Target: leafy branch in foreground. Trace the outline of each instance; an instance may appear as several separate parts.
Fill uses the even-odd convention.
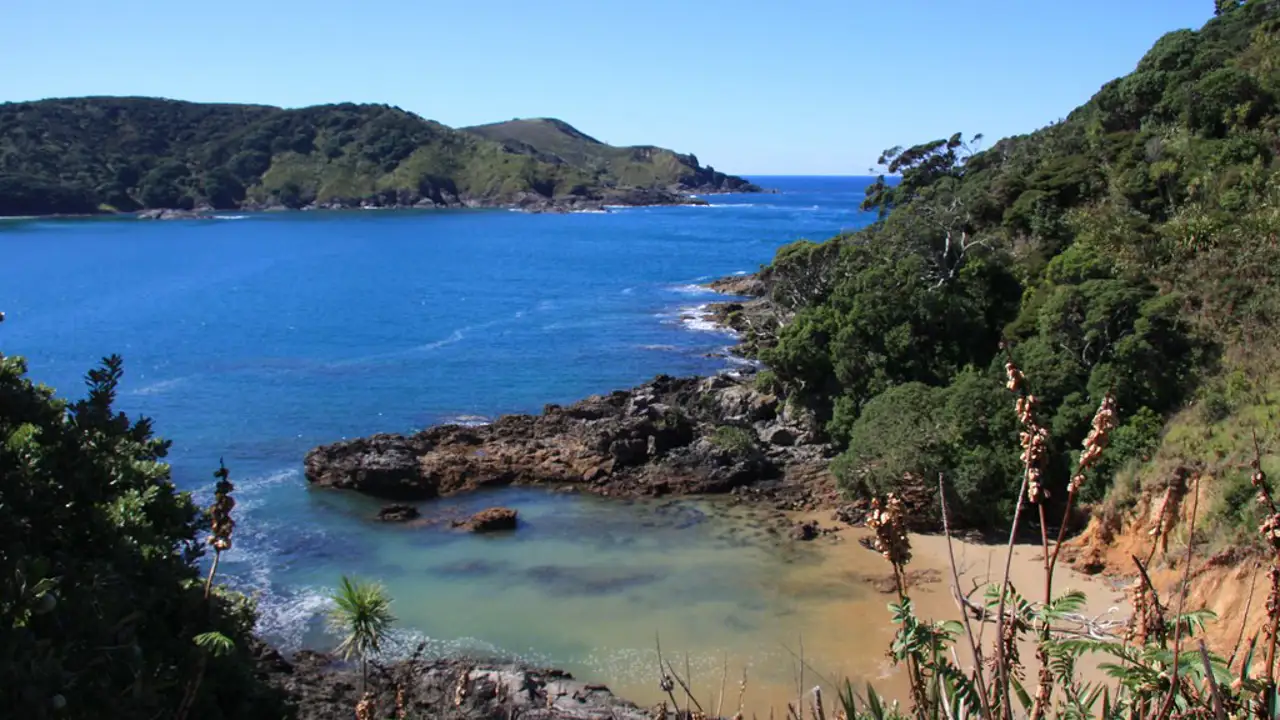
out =
[[[369,660],[379,652],[396,619],[391,610],[391,599],[382,586],[374,582],[354,580],[344,575],[341,579],[339,588],[331,597],[335,605],[330,613],[329,622],[331,628],[343,637],[336,649],[337,654],[347,660],[358,659],[361,665],[362,682],[367,686]]]

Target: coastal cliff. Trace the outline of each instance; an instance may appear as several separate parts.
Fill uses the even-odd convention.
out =
[[[554,130],[516,139],[498,131],[512,122],[460,131],[392,106],[340,104],[288,109],[258,105],[211,104],[142,97],[86,97],[0,104],[0,215],[88,214],[156,209],[176,210],[431,207],[508,207],[537,211],[595,210],[608,205],[701,204],[691,193],[760,191],[748,181],[700,166],[695,156],[652,147],[617,148],[595,140],[559,120],[547,127]]]

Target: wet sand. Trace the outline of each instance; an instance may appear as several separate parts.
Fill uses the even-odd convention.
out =
[[[802,598],[787,626],[798,633],[787,640],[759,632],[761,651],[784,655],[790,668],[790,677],[775,664],[765,668],[757,662],[728,656],[715,666],[691,668],[693,692],[708,713],[719,707],[726,716],[737,710],[743,669],[748,673],[742,708],[748,715],[785,717],[787,703],[795,703],[803,688],[808,704],[808,692],[816,685],[822,686],[828,702],[836,702],[837,689],[847,677],[861,694],[868,681],[883,695],[905,701],[908,689],[901,671],[886,654],[896,630],[887,606],[897,600],[889,563],[857,541],[872,534],[864,528],[845,528],[837,534],[801,544],[813,555],[774,578],[780,593]],[[962,618],[952,591],[953,581],[945,536],[912,535],[913,560],[908,567],[911,596],[919,616],[938,620]],[[981,604],[985,584],[999,583],[1004,571],[1005,546],[958,541],[953,543],[961,590]],[[1088,596],[1086,616],[1123,622],[1129,614],[1123,591],[1107,580],[1078,574],[1060,562],[1055,573],[1054,595],[1076,588]],[[1029,599],[1040,600],[1043,592],[1043,556],[1040,546],[1020,545],[1015,548],[1010,580]],[[657,687],[656,657],[652,682],[612,684],[614,691],[641,704],[655,704],[665,697]],[[664,639],[664,651],[683,676],[681,645],[678,638]],[[1035,677],[1034,649],[1029,642],[1021,651],[1028,679]],[[972,623],[989,646],[996,634],[995,624]],[[824,527],[837,526],[826,512],[795,516],[797,520],[814,518]],[[967,642],[962,639],[956,648],[965,667],[973,665]],[[1095,663],[1082,663],[1081,671],[1092,680],[1102,676]],[[682,705],[688,702],[678,684],[675,693]]]

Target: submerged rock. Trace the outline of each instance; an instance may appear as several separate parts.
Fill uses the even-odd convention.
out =
[[[378,520],[386,522],[404,522],[416,519],[421,516],[419,511],[415,506],[400,504],[392,504],[386,506],[379,510],[377,517]]]
[[[799,541],[810,541],[816,539],[820,534],[819,526],[814,520],[809,522],[799,523],[793,526],[790,532],[791,539]]]
[[[474,533],[516,530],[518,514],[516,510],[500,507],[494,507],[478,512],[466,521],[456,523],[456,527],[462,528]]]

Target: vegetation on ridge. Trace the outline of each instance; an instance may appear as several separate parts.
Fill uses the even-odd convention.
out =
[[[682,155],[666,149],[652,146],[618,147],[607,145],[558,119],[522,119],[464,128],[468,132],[499,142],[512,151],[531,154],[552,164],[566,164],[582,169],[597,183],[650,187],[694,188],[718,191],[755,191],[760,189],[739,177],[726,175],[709,166],[701,167],[695,155]]]
[[[863,230],[821,243],[802,242],[783,248],[767,271],[780,322],[748,339],[790,394],[815,410],[845,452],[833,466],[844,487],[857,495],[902,490],[938,523],[933,486],[907,487],[903,476],[933,477],[941,470],[954,480],[956,519],[972,526],[1006,522],[1019,488],[1018,429],[1009,413],[999,413],[1003,364],[1012,357],[1030,376],[1054,444],[1048,485],[1060,500],[1074,457],[1101,395],[1113,388],[1121,420],[1107,461],[1091,471],[1081,492],[1084,501],[1102,500],[1119,470],[1137,467],[1160,448],[1167,419],[1247,367],[1239,361],[1247,349],[1256,356],[1276,347],[1279,180],[1276,139],[1280,126],[1280,4],[1267,0],[1219,3],[1218,14],[1199,31],[1179,30],[1160,38],[1131,74],[1106,84],[1089,102],[1052,126],[978,150],[978,139],[961,135],[886,152],[881,161],[900,183],[875,182],[863,207],[882,213],[879,221]]]
[[[652,157],[619,162],[617,156],[631,151],[596,143],[572,158],[545,158],[525,147],[517,151],[473,133],[453,129],[391,106],[343,104],[290,109],[251,105],[205,104],[137,97],[89,97],[0,104],[0,215],[87,213],[110,209],[276,206],[297,208],[312,204],[451,205],[471,201],[486,204],[515,202],[525,195],[540,198],[597,198],[605,188],[693,189],[712,182],[746,182],[698,167],[694,158],[652,148]]]

